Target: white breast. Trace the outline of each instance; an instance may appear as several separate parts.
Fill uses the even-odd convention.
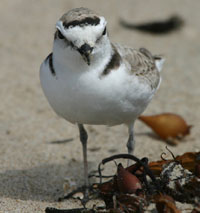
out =
[[[114,70],[109,74],[105,76],[100,76],[100,73],[91,70],[87,72],[73,72],[69,70],[56,70],[56,76],[53,76],[49,68],[48,62],[41,65],[40,72],[40,78],[42,87],[47,98],[50,104],[56,113],[72,123],[93,124],[115,125],[123,123],[128,123],[132,121],[143,112],[152,97],[153,93],[148,85],[143,84],[139,82],[136,76],[130,74],[125,70],[125,66],[123,64],[118,70]]]

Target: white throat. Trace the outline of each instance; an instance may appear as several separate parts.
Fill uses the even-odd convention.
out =
[[[64,46],[62,42],[58,41],[54,41],[53,52],[53,57],[54,65],[55,69],[59,71],[60,72],[66,72],[66,70],[73,72],[82,72],[91,70],[95,69],[97,73],[98,71],[101,72],[109,62],[113,52],[111,44],[108,39],[108,41],[104,43],[103,43],[101,47],[94,49],[91,55],[91,64],[89,65],[85,62],[79,52],[75,50],[68,46]]]

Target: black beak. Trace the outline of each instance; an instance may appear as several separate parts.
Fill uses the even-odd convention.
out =
[[[79,52],[82,56],[84,60],[85,60],[88,65],[90,65],[90,55],[93,49],[91,46],[86,43],[82,45],[78,50]]]

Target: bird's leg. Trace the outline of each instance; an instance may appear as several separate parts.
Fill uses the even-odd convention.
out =
[[[80,140],[82,144],[83,154],[84,171],[84,179],[86,188],[89,187],[88,171],[87,153],[87,142],[88,136],[86,131],[83,125],[82,124],[78,124],[79,131],[80,135]],[[86,190],[87,192],[87,189]]]
[[[127,144],[128,154],[133,154],[135,143],[134,138],[133,123],[128,126],[128,130],[129,136]],[[130,162],[128,159],[128,167],[130,163]]]

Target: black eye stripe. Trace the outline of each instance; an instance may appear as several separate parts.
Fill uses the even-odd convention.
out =
[[[60,39],[64,39],[65,38],[62,33],[58,30],[57,33],[58,31],[58,36]]]

